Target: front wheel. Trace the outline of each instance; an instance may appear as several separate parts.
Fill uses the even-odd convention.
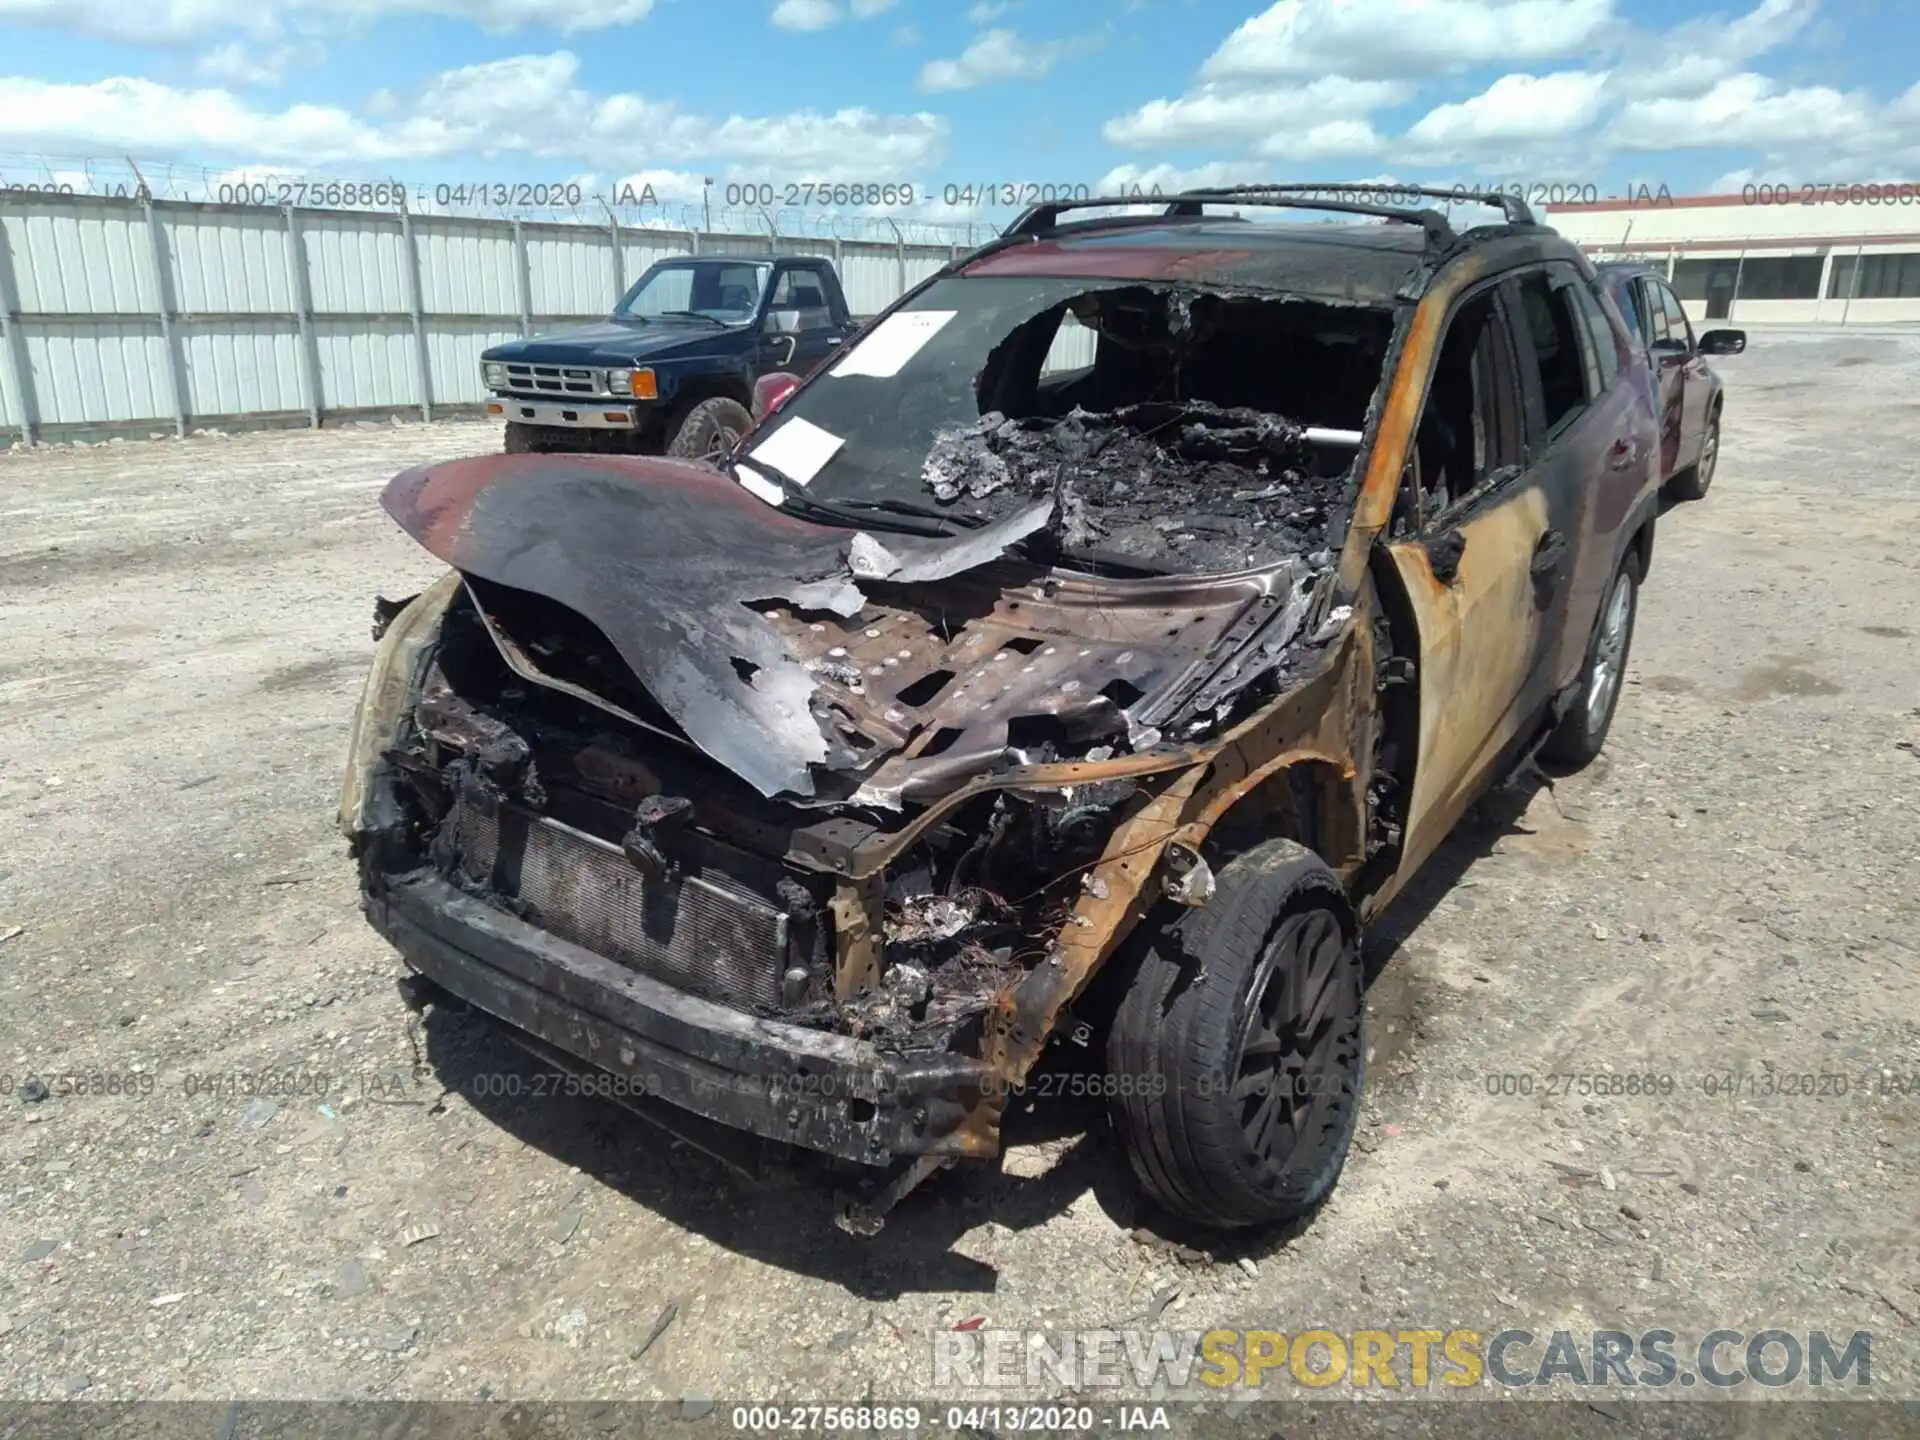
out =
[[[1638,559],[1630,553],[1616,573],[1592,637],[1574,699],[1541,749],[1541,756],[1568,769],[1582,768],[1599,755],[1614,717],[1630,649],[1637,609]]]
[[[1329,1195],[1345,1162],[1357,1119],[1364,1066],[1362,968],[1356,926],[1337,878],[1316,854],[1289,840],[1269,840],[1224,866],[1210,902],[1151,933],[1108,1034],[1114,1125],[1143,1188],[1168,1211],[1209,1227],[1234,1228],[1292,1219],[1311,1211]]]
[[[1699,456],[1694,465],[1676,475],[1670,483],[1670,492],[1675,499],[1690,501],[1704,498],[1711,483],[1716,468],[1720,441],[1720,418],[1717,412],[1710,420]]]
[[[505,425],[504,452],[509,454],[540,453],[544,452],[543,437],[539,427],[509,420]]]
[[[751,418],[746,408],[730,398],[714,397],[693,405],[681,422],[666,450],[670,457],[716,460],[729,453],[751,426]]]

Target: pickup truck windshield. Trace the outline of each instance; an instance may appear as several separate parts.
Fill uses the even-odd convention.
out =
[[[772,267],[765,263],[716,258],[662,262],[647,271],[621,301],[614,312],[617,317],[647,319],[700,316],[730,324],[745,323],[754,315]]]
[[[1323,547],[1344,499],[1361,429],[1380,377],[1394,317],[1388,310],[1120,279],[1010,276],[946,277],[877,324],[788,402],[738,457],[743,476],[757,465],[824,504],[952,517],[957,529],[994,519],[1054,491],[1067,546],[1159,568],[1211,573]]]

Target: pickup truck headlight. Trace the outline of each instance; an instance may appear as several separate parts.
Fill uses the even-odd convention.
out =
[[[499,362],[482,362],[483,383],[490,389],[505,389],[507,382],[506,366]]]
[[[650,368],[629,369],[615,369],[607,372],[607,387],[610,393],[617,395],[630,395],[635,399],[650,400],[657,398],[657,384],[655,374]]]

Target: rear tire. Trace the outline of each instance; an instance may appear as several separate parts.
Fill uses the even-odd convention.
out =
[[[1583,768],[1600,754],[1616,712],[1637,614],[1639,559],[1629,552],[1609,586],[1577,684],[1576,696],[1539,752],[1542,758],[1569,770]]]
[[[1269,840],[1225,865],[1209,903],[1151,931],[1109,1032],[1106,1061],[1114,1093],[1111,1116],[1141,1186],[1168,1211],[1205,1226],[1235,1228],[1293,1219],[1316,1208],[1332,1190],[1346,1158],[1357,1118],[1364,1067],[1364,984],[1356,925],[1338,879],[1317,855],[1290,840]]]
[[[693,459],[716,459],[728,453],[752,425],[748,410],[736,401],[725,397],[715,397],[700,402],[691,408],[681,422],[666,451],[669,456]]]
[[[1716,411],[1710,420],[1699,457],[1694,465],[1674,476],[1669,485],[1669,491],[1674,500],[1693,501],[1704,498],[1711,483],[1717,465],[1720,437],[1720,414]]]

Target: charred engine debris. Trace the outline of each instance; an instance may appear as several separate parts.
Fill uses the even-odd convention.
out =
[[[883,927],[888,963],[878,988],[818,1018],[858,1037],[892,1047],[945,1047],[967,1034],[994,998],[1044,957],[1083,888],[1085,872],[1097,860],[1123,804],[1138,792],[1134,781],[1113,780],[1043,792],[1003,792],[975,800],[932,831],[887,873]]]
[[[1224,571],[1258,566],[1310,554],[1327,566],[1345,515],[1338,510],[1346,479],[1311,474],[1301,427],[1279,416],[1196,401],[1139,403],[1103,413],[1074,408],[1063,418],[1013,418],[992,411],[972,426],[942,433],[927,456],[923,477],[938,501],[969,501],[976,513],[997,517],[1045,495],[1056,496],[1058,537],[1068,550],[1093,551],[1167,570]]]

